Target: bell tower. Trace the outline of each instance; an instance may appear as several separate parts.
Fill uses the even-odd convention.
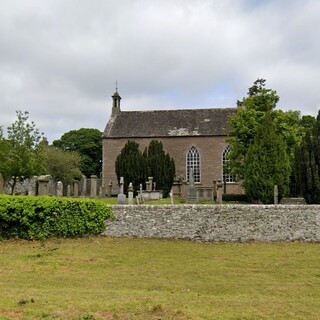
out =
[[[112,116],[113,116],[120,112],[121,111],[120,106],[121,97],[120,96],[118,92],[118,86],[116,81],[116,91],[112,96],[113,101],[112,112]]]

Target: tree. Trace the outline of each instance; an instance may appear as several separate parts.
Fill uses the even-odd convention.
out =
[[[139,185],[145,183],[147,176],[147,166],[146,159],[144,158],[142,153],[139,149],[139,144],[133,141],[128,141],[116,159],[115,165],[115,169],[118,181],[120,184],[120,177],[124,177],[124,192],[127,193],[128,186],[130,182],[132,183],[135,191],[139,190]]]
[[[279,99],[276,91],[265,88],[265,79],[257,79],[248,92],[248,96],[237,102],[239,108],[234,116],[230,119],[229,124],[232,128],[227,132],[228,136],[227,140],[230,146],[230,154],[229,154],[231,174],[237,177],[239,180],[243,179],[244,165],[246,156],[250,146],[257,132],[259,126],[264,120],[266,114],[271,113],[277,135],[282,136],[286,145],[285,147],[291,163],[294,157],[294,148],[300,143],[302,138],[305,133],[305,129],[301,124],[300,113],[296,111],[292,111],[284,112],[280,110],[274,110]]]
[[[44,151],[43,134],[39,132],[34,122],[29,122],[29,113],[27,112],[16,111],[17,119],[15,122],[8,126],[7,131],[7,138],[4,138],[1,131],[0,144],[0,170],[5,180],[11,187],[11,193],[14,194],[14,189],[18,180],[23,178],[27,178],[44,172]]]
[[[252,143],[250,145],[244,161],[244,178],[243,185],[246,195],[252,200],[267,203],[273,203],[274,197],[274,186],[278,185],[279,195],[280,198],[288,191],[291,168],[289,158],[286,151],[286,145],[282,136],[278,135],[276,131],[276,126],[269,111],[264,118],[264,121],[258,126],[257,131]]]
[[[171,189],[175,173],[175,166],[173,158],[171,158],[169,154],[164,152],[162,142],[153,140],[142,154],[139,148],[139,144],[133,141],[128,141],[118,156],[116,160],[115,166],[117,178],[119,183],[121,175],[124,179],[125,183],[124,188],[124,192],[127,193],[128,184],[132,182],[135,191],[139,190],[140,184],[144,184],[148,177],[148,176],[152,176],[158,190],[163,190],[164,196],[167,196]]]
[[[308,130],[300,145],[296,148],[295,152],[294,167],[294,175],[301,192],[307,203],[312,204],[320,204],[320,111],[319,111],[316,122],[312,128]]]
[[[170,155],[163,150],[163,143],[156,140],[152,140],[149,145],[144,152],[144,156],[147,160],[148,170],[148,176],[152,176],[154,181],[156,182],[157,188],[159,190],[163,190],[164,197],[167,197],[172,187],[175,174],[175,166],[174,159],[170,157]]]
[[[72,151],[63,151],[53,146],[49,146],[45,149],[46,161],[46,172],[50,174],[55,181],[61,181],[64,185],[68,185],[75,179],[81,179],[82,174],[80,170],[80,165],[81,159],[80,155],[76,152]]]
[[[98,129],[86,128],[82,128],[78,130],[72,130],[62,135],[62,137],[58,140],[53,141],[52,145],[64,151],[75,151],[79,153],[81,158],[81,170],[88,178],[92,175],[100,175],[102,167],[102,133]]]

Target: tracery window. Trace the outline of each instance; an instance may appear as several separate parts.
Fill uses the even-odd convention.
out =
[[[224,150],[222,156],[223,174],[223,182],[227,182],[225,183],[231,182],[235,182],[235,178],[230,173],[230,160],[228,157],[229,152],[230,154],[230,149],[228,145]]]
[[[187,173],[186,171],[187,181],[189,181],[189,175],[191,167],[193,169],[194,181],[194,182],[199,183],[200,181],[200,154],[198,150],[193,146],[188,150],[188,151],[186,159],[186,165]]]

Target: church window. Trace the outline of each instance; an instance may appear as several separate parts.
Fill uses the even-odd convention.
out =
[[[222,155],[223,173],[223,182],[235,182],[235,178],[230,173],[230,160],[228,157],[229,152],[230,154],[230,149],[228,145],[224,150]]]
[[[186,162],[187,174],[187,179],[189,182],[189,175],[191,167],[193,169],[194,181],[197,183],[201,182],[200,181],[200,155],[198,150],[193,146],[188,150]]]

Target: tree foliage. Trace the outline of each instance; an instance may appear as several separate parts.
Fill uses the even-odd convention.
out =
[[[228,133],[228,141],[231,151],[229,155],[231,171],[232,175],[237,176],[240,181],[243,177],[245,159],[250,146],[253,141],[259,127],[264,120],[267,113],[271,113],[275,128],[277,134],[283,137],[285,143],[285,147],[290,161],[293,161],[295,148],[301,141],[302,137],[305,133],[305,129],[302,124],[299,111],[290,111],[284,112],[280,110],[275,110],[277,104],[280,99],[275,90],[265,88],[266,81],[263,79],[257,79],[248,91],[248,96],[237,102],[238,107],[236,114],[230,119],[229,124],[231,128]]]
[[[319,111],[316,122],[313,127],[314,128],[308,130],[300,145],[296,148],[295,152],[294,167],[295,178],[300,188],[300,190],[307,203],[312,204],[320,204],[320,111]]]
[[[7,182],[11,187],[11,193],[13,194],[15,186],[18,180],[43,173],[44,169],[44,148],[45,144],[43,141],[43,134],[39,132],[39,130],[33,121],[29,121],[29,112],[16,111],[17,119],[15,122],[8,126],[7,131],[7,138],[4,138],[1,131],[0,144],[0,171]]]
[[[244,161],[244,178],[243,185],[246,194],[250,200],[266,203],[273,203],[274,197],[274,186],[278,185],[279,194],[280,198],[287,192],[289,184],[289,178],[291,170],[290,162],[286,150],[286,145],[282,136],[278,135],[276,131],[276,126],[269,111],[264,118],[264,121],[258,126],[257,131],[252,143],[250,145]]]
[[[169,154],[164,152],[162,143],[153,139],[143,153],[139,150],[139,144],[133,141],[128,141],[117,157],[115,165],[117,178],[119,183],[121,175],[125,179],[124,191],[127,192],[128,184],[132,182],[135,191],[139,190],[140,184],[144,185],[149,175],[152,176],[158,190],[163,190],[164,196],[167,196],[171,189],[175,173],[175,166],[173,158],[171,158]]]
[[[129,140],[119,154],[116,159],[115,165],[115,169],[118,181],[120,184],[120,177],[124,177],[124,191],[126,194],[130,182],[132,183],[135,191],[139,190],[139,185],[144,183],[147,178],[147,165],[146,160],[142,153],[139,149],[139,144],[133,141]]]
[[[82,175],[80,168],[81,157],[77,152],[71,151],[64,151],[57,148],[53,146],[49,146],[45,149],[46,161],[46,172],[50,174],[55,181],[61,181],[65,185],[69,185],[75,179],[80,179]]]
[[[150,143],[148,148],[144,151],[144,156],[147,160],[148,172],[148,176],[152,176],[154,181],[156,182],[157,190],[162,190],[164,197],[167,197],[172,187],[175,174],[175,165],[174,160],[169,154],[164,151],[162,142],[156,140],[152,140]]]
[[[86,128],[82,128],[78,130],[72,130],[62,135],[62,137],[58,140],[53,141],[52,145],[64,151],[75,151],[79,153],[81,158],[81,170],[88,178],[92,175],[100,175],[102,167],[102,133],[98,129]]]

